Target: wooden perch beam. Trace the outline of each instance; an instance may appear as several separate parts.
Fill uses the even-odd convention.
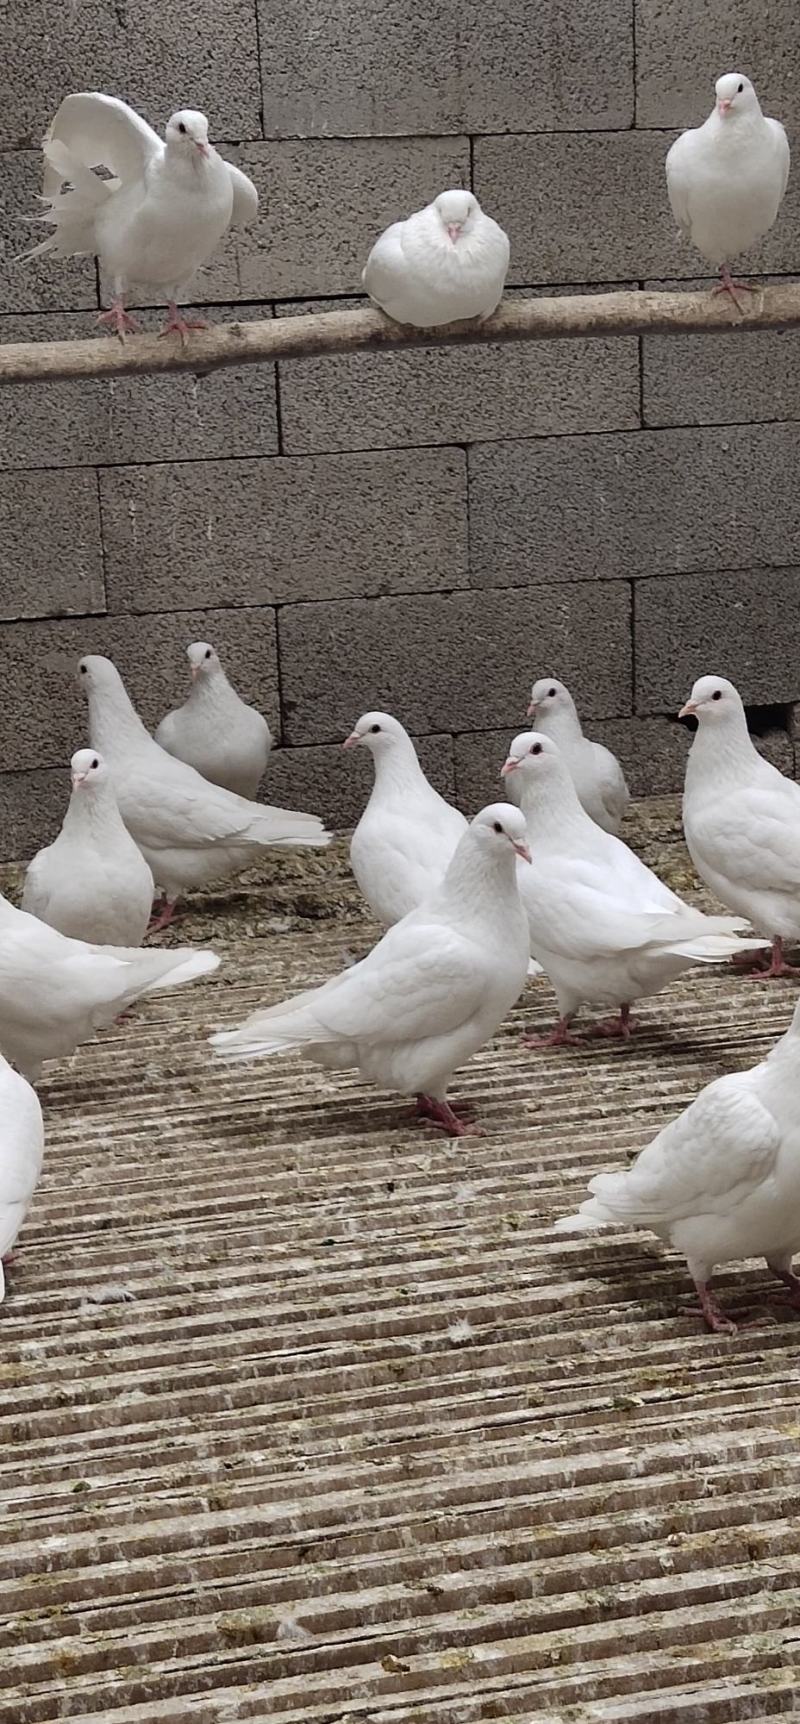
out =
[[[223,323],[192,334],[183,345],[177,338],[141,334],[125,341],[98,335],[86,340],[0,344],[0,384],[131,376],[182,371],[204,374],[220,368],[331,354],[510,341],[595,338],[643,334],[723,333],[800,327],[800,281],[767,286],[752,295],[742,295],[743,309],[739,312],[727,296],[703,292],[619,291],[605,294],[505,299],[495,315],[481,323],[451,324],[429,332],[398,325],[370,306],[251,322]]]

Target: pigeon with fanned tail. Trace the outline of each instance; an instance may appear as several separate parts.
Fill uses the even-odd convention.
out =
[[[800,941],[800,787],[761,757],[749,736],[743,703],[734,685],[723,677],[703,676],[695,684],[679,716],[696,716],[698,727],[687,762],[683,802],[683,821],[687,847],[698,874],[723,905],[748,919],[773,941],[771,965],[760,973],[765,979],[800,974],[784,960],[784,941]]]
[[[229,681],[215,648],[209,642],[194,642],[187,649],[192,681],[191,691],[184,704],[166,715],[155,732],[155,741],[174,757],[193,767],[207,780],[250,800],[254,799],[267,765],[272,739],[266,719],[255,709],[244,702]]]
[[[391,318],[399,323],[424,328],[475,318],[486,318],[499,306],[509,262],[509,241],[503,229],[483,211],[475,195],[462,188],[444,191],[427,207],[387,228],[373,246],[362,274],[363,285],[372,300]]]
[[[774,1275],[788,1287],[792,1305],[800,1308],[800,1279],[793,1271],[793,1256],[800,1248],[800,1112],[796,1103],[800,1084],[800,1005],[787,1032],[766,1058],[749,1070],[717,1078],[643,1149],[631,1169],[598,1175],[588,1184],[591,1195],[576,1213],[555,1224],[563,1232],[590,1230],[609,1224],[646,1229],[685,1255],[707,1325],[713,1330],[733,1331],[736,1326],[721,1310],[709,1286],[716,1265],[763,1256]]]
[[[703,257],[720,269],[721,281],[715,292],[727,292],[738,307],[737,293],[758,291],[748,284],[733,280],[729,265],[769,232],[775,221],[785,193],[790,165],[790,148],[781,122],[764,116],[751,80],[736,71],[718,78],[715,88],[716,102],[711,114],[701,126],[684,131],[673,143],[666,157],[667,188],[672,210],[678,225]]]
[[[41,1108],[35,1092],[27,1081],[0,1056],[0,1303],[5,1297],[5,1268],[11,1259],[11,1253],[33,1196],[41,1171],[44,1148],[44,1130]]]
[[[125,298],[134,285],[150,287],[168,300],[169,312],[165,331],[184,336],[203,322],[184,318],[177,307],[195,273],[209,261],[228,228],[248,225],[258,214],[258,193],[248,177],[218,154],[209,141],[208,119],[196,110],[180,110],[171,116],[163,139],[124,101],[95,91],[69,94],[61,104],[43,140],[45,221],[54,231],[27,255],[51,255],[62,258],[93,254],[114,281],[114,304],[99,318],[121,337],[137,327],[125,309]],[[102,178],[93,170],[102,165],[112,177]]]
[[[540,962],[556,993],[560,1018],[544,1045],[560,1045],[577,1040],[569,1027],[581,1004],[615,1007],[618,1015],[608,1022],[595,1025],[589,1033],[628,1038],[631,1032],[630,1007],[637,999],[655,994],[691,965],[719,963],[741,951],[760,948],[765,942],[739,934],[744,923],[735,917],[710,916],[684,903],[616,837],[604,831],[584,812],[566,764],[552,739],[534,731],[515,737],[501,774],[516,777],[533,860],[532,868],[520,872],[520,891],[527,914],[532,955]],[[540,1045],[539,1038],[531,1037],[528,1045]]]
[[[343,745],[345,749],[364,747],[373,758],[374,784],[365,809],[351,839],[350,862],[359,887],[377,918],[388,927],[417,907],[441,881],[467,825],[465,817],[441,797],[424,775],[412,740],[400,722],[386,712],[372,711],[361,716]]]
[[[52,844],[38,852],[27,869],[21,907],[67,937],[128,948],[142,945],[153,905],[154,883],[150,868],[122,821],[106,762],[96,750],[79,750],[71,760],[72,795],[60,833]]]
[[[331,839],[316,816],[251,802],[207,781],[195,769],[172,757],[154,741],[134,709],[115,665],[103,656],[89,655],[80,660],[80,679],[88,701],[91,744],[103,753],[114,776],[115,792],[123,821],[144,855],[166,901],[153,929],[169,925],[179,895],[250,867],[272,846],[326,847]]]
[[[516,883],[516,857],[529,861],[525,838],[525,822],[519,810],[501,802],[483,810],[464,832],[442,882],[425,902],[390,929],[365,958],[327,982],[273,1006],[257,1010],[236,1029],[215,1034],[210,1043],[225,1058],[248,1060],[299,1048],[309,1060],[331,1069],[357,1067],[363,1077],[382,1087],[417,1096],[418,1113],[453,1136],[468,1135],[476,1129],[458,1116],[446,1099],[454,1071],[491,1038],[523,989],[528,967],[527,926]]]
[[[620,763],[608,748],[585,737],[572,696],[564,684],[555,679],[542,678],[533,685],[527,716],[535,721],[537,731],[550,737],[557,744],[568,767],[584,810],[605,830],[617,836],[630,801],[630,795]]]

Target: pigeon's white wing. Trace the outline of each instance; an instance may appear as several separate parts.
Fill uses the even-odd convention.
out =
[[[668,152],[665,165],[668,195],[674,217],[680,229],[688,236],[691,229],[690,200],[691,168],[694,132],[690,131],[684,133],[676,139]]]
[[[234,164],[226,161],[233,188],[233,208],[230,225],[234,228],[247,226],[254,221],[258,213],[259,201],[257,189],[251,180]]]
[[[726,1075],[708,1086],[678,1118],[668,1124],[643,1151],[632,1169],[627,1173],[600,1175],[590,1182],[589,1190],[617,1219],[655,1226],[705,1214],[729,1214],[773,1171],[782,1139],[775,1121],[753,1092],[751,1072]]]
[[[387,296],[396,292],[398,281],[405,274],[406,266],[402,243],[406,222],[398,221],[387,228],[374,244],[362,273],[362,284],[369,295],[379,303]]]
[[[762,784],[748,785],[746,791],[724,803],[713,801],[701,802],[697,792],[692,796],[690,828],[700,851],[708,847],[719,860],[718,866],[731,883],[755,889],[800,892],[800,787],[777,772]]]
[[[765,122],[771,133],[773,139],[782,177],[780,200],[782,201],[787,185],[790,166],[790,148],[786,132],[782,124],[776,120],[767,117]]]
[[[87,168],[103,166],[112,172],[123,186],[141,181],[151,162],[163,153],[164,145],[156,132],[124,101],[96,92],[70,94],[64,99],[48,129],[43,144],[46,155],[49,144],[60,145]],[[44,197],[54,197],[64,177],[61,168],[48,162],[45,168]]]
[[[120,806],[126,822],[135,829],[136,842],[144,851],[207,849],[215,843],[271,843],[284,833],[287,843],[293,831],[298,843],[323,831],[320,821],[314,816],[250,802],[207,781],[192,768],[159,749],[163,759],[159,761],[154,747],[141,766],[130,761]]]
[[[3,1151],[0,1173],[0,1255],[5,1254],[13,1245],[39,1177],[43,1156],[44,1139],[42,1113],[35,1093],[24,1079],[0,1059],[0,1135]]]
[[[627,810],[630,800],[630,793],[620,763],[612,753],[602,745],[595,744],[595,761],[599,771],[602,801],[608,813],[617,819],[621,819]]]
[[[28,866],[25,879],[21,904],[22,909],[31,915],[45,919],[52,893],[53,871],[54,863],[52,855],[53,845],[39,851]]]

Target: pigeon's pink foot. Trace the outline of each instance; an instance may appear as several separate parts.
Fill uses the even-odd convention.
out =
[[[123,344],[126,333],[137,333],[139,326],[136,321],[125,311],[123,303],[116,299],[108,310],[99,314],[97,320],[97,324],[111,328]]]
[[[720,275],[722,280],[712,289],[713,296],[727,292],[740,312],[744,309],[737,298],[737,292],[757,293],[761,290],[754,285],[739,281],[733,278],[727,265],[721,265]]]
[[[800,1278],[790,1269],[781,1268],[768,1260],[768,1266],[771,1272],[788,1288],[790,1297],[788,1302],[795,1308],[800,1309]]]
[[[472,1122],[458,1117],[448,1103],[420,1093],[416,1098],[417,1108],[417,1117],[428,1121],[452,1137],[483,1136],[484,1130]]]
[[[586,1034],[589,1038],[599,1037],[613,1039],[629,1040],[632,1034],[633,1026],[631,1022],[629,1006],[622,1006],[617,1017],[607,1020],[598,1021],[587,1029]]]
[[[750,979],[764,981],[773,979],[800,977],[800,968],[789,964],[783,957],[783,942],[781,937],[777,937],[773,940],[771,960],[768,967],[753,972]]]
[[[725,1315],[714,1296],[704,1282],[695,1283],[700,1305],[700,1310],[708,1327],[712,1332],[723,1333],[737,1333],[737,1324]]]
[[[745,951],[733,955],[729,961],[735,969],[750,973],[762,971],[767,968],[769,960],[765,951]]]
[[[133,1006],[124,1010],[114,1018],[113,1022],[116,1026],[121,1025],[132,1019],[135,1014]]]
[[[181,313],[175,302],[170,302],[168,306],[168,319],[161,333],[161,338],[174,333],[178,334],[183,342],[191,331],[205,329],[209,327],[206,320],[185,318]]]
[[[15,1261],[15,1253],[11,1250],[0,1259],[4,1268],[12,1266]]]
[[[147,934],[154,934],[171,925],[177,916],[176,905],[175,901],[164,900],[161,904],[158,912],[153,915],[147,929]]]
[[[521,1045],[527,1048],[542,1048],[584,1045],[584,1039],[580,1036],[573,1034],[570,1029],[571,1017],[561,1017],[550,1032],[542,1036],[534,1035],[524,1035],[521,1039]]]

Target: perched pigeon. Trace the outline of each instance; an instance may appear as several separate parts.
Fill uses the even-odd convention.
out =
[[[210,783],[191,767],[167,754],[149,734],[131,704],[120,675],[109,659],[91,654],[80,661],[81,680],[89,705],[89,726],[92,745],[102,751],[112,771],[118,804],[123,821],[149,863],[155,882],[164,892],[166,904],[153,930],[167,925],[173,916],[175,903],[182,892],[248,868],[271,846],[326,846],[331,839],[316,816],[254,803]]]
[[[387,228],[373,246],[362,274],[362,283],[369,296],[389,317],[402,324],[426,328],[462,320],[488,317],[500,303],[509,262],[509,241],[503,229],[483,212],[475,196],[467,190],[455,189],[443,192],[427,207]]]
[[[363,714],[343,746],[347,749],[362,745],[373,757],[375,777],[372,792],[351,840],[350,862],[360,889],[377,918],[388,928],[418,906],[440,882],[468,823],[465,818],[432,788],[421,769],[413,742],[400,722],[387,713],[376,711]]]
[[[584,736],[574,701],[564,684],[555,679],[543,678],[533,685],[527,717],[535,719],[537,731],[550,737],[558,746],[572,776],[579,799],[585,811],[606,831],[617,835],[630,800],[630,794],[619,762],[610,750]]]
[[[0,896],[0,1049],[33,1083],[39,1078],[43,1061],[72,1053],[79,1044],[91,1038],[96,1030],[108,1025],[141,995],[179,986],[218,969],[220,960],[212,951],[183,948],[141,950],[94,944],[68,938],[27,913],[17,909]]]
[[[791,155],[785,131],[780,122],[764,116],[751,81],[735,71],[717,79],[715,107],[702,126],[684,131],[671,146],[666,159],[667,187],[672,210],[678,225],[705,259],[720,267],[721,281],[715,292],[727,292],[738,306],[736,290],[757,291],[747,284],[733,280],[729,264],[767,234],[775,221],[786,190]]]
[[[706,676],[696,682],[679,716],[696,715],[698,725],[687,763],[683,803],[683,823],[687,846],[696,870],[720,902],[772,937],[772,960],[762,979],[800,974],[783,959],[783,940],[800,940],[800,787],[760,756],[749,737],[745,712],[737,689],[724,677]]]
[[[528,962],[527,927],[516,884],[516,855],[529,861],[522,813],[507,804],[494,804],[478,814],[462,836],[442,882],[422,904],[389,930],[365,958],[326,983],[271,1007],[255,1011],[238,1029],[213,1035],[210,1043],[225,1058],[253,1058],[300,1047],[307,1058],[330,1069],[357,1067],[363,1077],[383,1087],[417,1095],[418,1113],[454,1136],[469,1135],[474,1129],[455,1114],[445,1098],[454,1072],[493,1035],[524,987]]]
[[[717,962],[763,942],[739,937],[740,919],[710,916],[681,902],[618,838],[602,830],[583,810],[566,764],[553,740],[537,732],[521,733],[512,743],[501,775],[517,774],[533,864],[530,870],[520,871],[520,890],[529,925],[531,952],[540,962],[558,996],[559,1020],[544,1045],[559,1045],[573,1041],[569,1025],[581,1004],[614,1006],[620,1015],[605,1024],[597,1024],[591,1033],[629,1037],[631,1004],[638,998],[655,994],[692,964]],[[540,1045],[537,1038],[529,1038],[529,1045]]]
[[[0,1303],[5,1295],[4,1264],[8,1262],[11,1251],[26,1215],[41,1172],[44,1147],[44,1131],[41,1109],[36,1094],[27,1081],[0,1056]]]
[[[272,741],[268,723],[257,710],[243,702],[229,681],[213,646],[205,642],[196,642],[187,648],[193,686],[185,703],[165,716],[155,733],[155,741],[171,755],[193,767],[207,780],[253,801],[266,767]]]
[[[647,1229],[685,1255],[706,1322],[711,1330],[732,1331],[737,1325],[724,1316],[708,1285],[716,1265],[763,1255],[771,1271],[789,1288],[792,1304],[800,1307],[800,1278],[793,1273],[792,1257],[800,1247],[800,1113],[796,1104],[800,1082],[800,1004],[789,1029],[767,1057],[750,1070],[717,1078],[643,1149],[631,1170],[601,1174],[590,1181],[591,1196],[574,1216],[565,1217],[555,1225],[563,1231],[581,1231],[610,1223]]]
[[[72,796],[60,833],[54,843],[38,852],[28,868],[21,907],[64,935],[101,944],[130,947],[142,945],[153,904],[154,884],[149,866],[122,821],[105,761],[99,753],[89,749],[77,752],[71,760]]]
[[[66,96],[43,139],[45,220],[55,230],[28,255],[51,254],[61,258],[94,254],[114,281],[113,307],[99,317],[122,337],[136,326],[123,304],[133,284],[150,287],[168,300],[169,315],[165,331],[185,337],[188,330],[205,325],[182,317],[176,305],[197,271],[208,262],[228,228],[251,224],[258,212],[258,195],[251,181],[236,167],[225,161],[209,143],[207,117],[191,109],[176,112],[168,122],[164,142],[132,108],[119,99],[92,91]],[[102,165],[114,177],[102,178],[92,170]]]

